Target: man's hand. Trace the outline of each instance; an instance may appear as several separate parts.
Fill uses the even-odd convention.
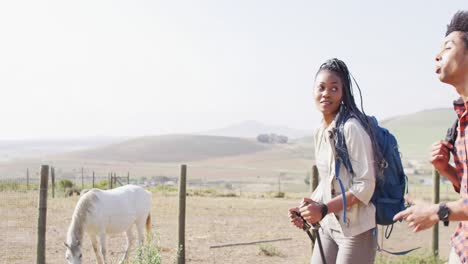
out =
[[[454,149],[453,148],[453,145],[446,141],[441,140],[433,144],[432,147],[430,155],[430,161],[433,165],[440,173],[444,174],[447,170],[449,165],[450,155],[450,150]]]
[[[438,204],[432,204],[426,203],[419,201],[412,203],[408,197],[407,202],[413,205],[395,215],[394,220],[398,220],[402,219],[408,222],[408,226],[413,229],[411,230],[414,232],[422,231],[431,227],[439,221],[438,214],[437,216],[438,208]]]

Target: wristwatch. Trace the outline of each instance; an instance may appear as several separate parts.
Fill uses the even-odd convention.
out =
[[[445,227],[449,225],[449,220],[448,220],[450,212],[449,208],[447,207],[445,203],[441,203],[439,206],[439,208],[437,214],[440,221],[443,221]]]
[[[321,221],[328,213],[328,207],[325,203],[321,203],[321,215],[322,213]]]

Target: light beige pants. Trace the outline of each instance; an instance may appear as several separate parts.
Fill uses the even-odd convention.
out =
[[[352,237],[344,237],[340,231],[321,227],[319,231],[320,236],[326,261],[327,264],[333,264],[337,263],[342,264],[369,264],[374,263],[377,247],[377,236],[373,234],[373,229]],[[317,239],[316,238],[311,260],[311,264],[323,264]]]
[[[461,264],[460,259],[460,258],[456,253],[454,249],[452,247],[449,257],[448,264]]]

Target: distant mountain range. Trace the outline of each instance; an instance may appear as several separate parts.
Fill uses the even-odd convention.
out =
[[[224,136],[231,137],[252,138],[256,138],[260,134],[268,134],[272,133],[279,134],[286,136],[291,139],[300,138],[311,135],[313,131],[307,131],[290,128],[286,126],[280,126],[268,125],[257,121],[249,120],[240,123],[234,124],[228,127],[199,132],[194,134],[207,135]]]
[[[438,109],[430,109],[410,114],[392,117],[387,119],[379,120],[379,125],[388,129],[393,134],[396,136],[399,146],[400,151],[404,158],[411,158],[427,160],[429,156],[429,151],[432,144],[438,140],[444,139],[448,128],[452,126],[456,118],[455,112],[450,108],[440,108]],[[313,138],[311,135],[294,141],[298,144],[313,144]]]
[[[107,145],[123,141],[129,139],[122,137],[89,137],[91,138],[68,139],[59,139],[55,140],[51,139],[43,140],[38,139],[32,140],[0,140],[0,161],[7,161],[20,158],[40,157],[54,154],[67,152],[86,149]]]
[[[427,160],[429,157],[429,151],[432,144],[437,141],[445,138],[447,131],[453,124],[457,117],[453,109],[447,108],[436,109],[426,110],[411,114],[399,116],[381,121],[381,125],[389,129],[396,137],[398,141],[402,155],[408,157],[423,159]]]
[[[93,160],[120,161],[127,162],[171,162],[200,160],[213,158],[249,154],[264,150],[271,149],[270,145],[258,143],[254,140],[241,138],[199,135],[164,135],[160,136],[152,136],[142,137],[119,143],[93,149],[75,152],[65,155],[61,155],[70,158]]]
[[[273,133],[287,136],[291,139],[286,147],[301,157],[309,157],[312,153],[312,132],[303,131],[282,126],[272,126],[253,121],[246,121],[229,127],[197,133],[190,135],[168,135],[140,137],[131,139],[125,138],[102,138],[71,140],[23,141],[0,141],[0,161],[6,161],[17,158],[37,158],[48,156],[48,159],[55,157],[61,157],[92,160],[144,162],[173,162],[199,160],[233,156],[238,156],[254,154],[261,151],[275,149],[273,145],[257,143],[255,139],[258,134],[266,134]],[[433,142],[444,138],[447,128],[451,126],[456,117],[452,108],[427,110],[407,115],[398,116],[385,120],[380,120],[380,124],[390,130],[397,138],[401,152],[404,157],[423,159],[428,157],[429,148]],[[275,159],[283,159],[279,156]]]

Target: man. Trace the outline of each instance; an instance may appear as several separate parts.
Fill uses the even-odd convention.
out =
[[[449,221],[460,221],[451,239],[452,248],[449,259],[449,263],[468,263],[468,147],[468,33],[468,11],[459,11],[453,17],[447,28],[446,36],[440,52],[436,57],[436,72],[441,82],[452,85],[461,97],[453,105],[458,117],[458,135],[453,145],[446,141],[436,142],[432,148],[430,161],[441,174],[449,179],[460,196],[460,200],[438,204],[417,203],[396,215],[394,219],[404,219],[415,232],[427,229],[442,220],[446,226]],[[449,164],[450,152],[454,154],[455,167]]]

